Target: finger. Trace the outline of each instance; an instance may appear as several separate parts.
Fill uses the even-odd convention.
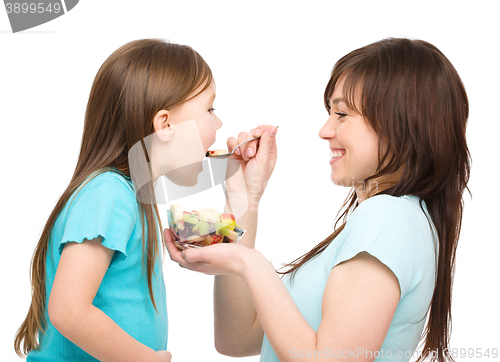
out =
[[[206,262],[206,254],[210,252],[209,247],[205,247],[203,248],[191,249],[187,249],[182,252],[183,259],[188,263],[192,264],[196,263],[200,263]]]
[[[234,137],[230,137],[227,142],[228,148],[228,152],[231,152],[238,144],[238,140]],[[230,156],[230,158],[235,159],[237,159],[241,163],[243,160],[240,153],[239,149],[240,148],[236,149],[234,154]]]
[[[242,132],[238,135],[237,144],[241,144],[243,142],[247,140],[248,133],[244,132]],[[245,151],[246,145],[243,145],[241,146],[234,152],[240,155],[246,160],[248,159],[245,156]]]
[[[248,143],[247,146],[247,156],[250,157],[255,157],[256,154],[260,145],[260,138],[256,140]],[[270,130],[273,126],[271,125],[260,125],[252,131],[249,138],[248,139],[254,138],[258,136],[260,136],[264,133]],[[248,153],[248,148],[252,148],[252,152]]]
[[[238,145],[238,141],[237,140],[235,137],[229,137],[227,141],[228,152],[230,152]]]
[[[204,272],[198,269],[203,268],[204,263],[195,261],[193,262],[189,262],[184,258],[185,250],[179,250],[173,242],[172,235],[168,234],[172,232],[168,229],[163,230],[165,234],[166,246],[168,251],[170,255],[171,260],[178,263],[180,267],[193,271]],[[195,257],[196,260],[196,254]]]
[[[205,266],[208,264],[201,262],[196,262],[198,263],[194,263],[192,267],[182,266],[184,265],[178,265],[181,267],[188,270],[195,272],[202,273],[208,275],[216,275],[216,273]]]
[[[166,351],[157,351],[157,354],[161,357],[161,361],[164,362],[171,362],[172,356],[170,352]]]
[[[180,264],[179,265],[180,267],[185,269],[193,271],[194,270],[184,265]]]
[[[260,132],[258,133],[262,134],[264,133],[273,127],[273,125],[264,124],[257,126],[254,130],[254,134],[255,132],[255,131],[260,130]],[[257,136],[257,134],[254,135]]]
[[[262,135],[260,139],[259,148],[258,152],[257,157],[262,158],[262,162],[270,158],[274,160],[276,157],[276,153],[277,149],[275,143],[275,139],[277,131],[276,127],[272,126],[267,129]]]
[[[252,141],[245,144],[246,148],[245,154],[249,159],[255,156],[257,152],[259,145],[260,139],[257,139]],[[259,136],[262,134],[262,130],[260,128],[256,128],[251,131],[248,136],[248,140]]]
[[[177,248],[173,242],[173,238],[172,237],[171,232],[169,229],[165,229],[164,232],[165,239],[166,245],[167,250],[170,256],[171,260],[175,261],[179,263],[185,261],[182,257],[182,251]]]

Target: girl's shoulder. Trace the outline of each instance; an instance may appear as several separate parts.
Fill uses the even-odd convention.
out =
[[[118,194],[120,193],[126,195],[134,196],[134,190],[131,182],[129,178],[117,170],[115,169],[105,169],[93,172],[80,186],[79,189],[86,189],[90,191],[98,191],[105,194],[105,193],[109,192],[113,194]]]
[[[86,178],[84,182],[77,188],[68,201],[68,206],[71,207],[76,204],[83,204],[106,205],[110,206],[118,204],[121,205],[129,205],[132,210],[136,205],[136,199],[132,183],[130,179],[115,169],[103,169],[94,172]]]

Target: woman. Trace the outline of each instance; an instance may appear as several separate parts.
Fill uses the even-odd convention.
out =
[[[403,39],[387,39],[355,50],[339,60],[334,67],[323,98],[330,117],[318,135],[328,142],[331,152],[331,179],[334,184],[353,188],[336,223],[344,221],[333,233],[307,253],[289,264],[282,282],[269,261],[254,249],[257,209],[248,212],[238,223],[250,231],[237,245],[216,245],[202,249],[180,252],[173,247],[169,232],[165,232],[167,245],[172,259],[193,270],[216,275],[215,282],[215,341],[218,352],[233,356],[262,354],[261,361],[290,361],[299,358],[314,358],[370,361],[386,359],[407,361],[413,356],[428,317],[423,354],[441,362],[451,358],[447,353],[451,316],[451,286],[462,215],[462,195],[469,179],[470,164],[465,132],[468,115],[468,101],[464,87],[454,67],[436,47],[424,41]],[[244,174],[245,180],[266,179],[275,161],[267,161],[268,147],[262,147],[253,158],[241,160],[247,164]],[[259,200],[263,188],[254,188],[247,197]],[[237,140],[230,139],[227,146],[234,147]],[[240,135],[238,143],[247,136]]]

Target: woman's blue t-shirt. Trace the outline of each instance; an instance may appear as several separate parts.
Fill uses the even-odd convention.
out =
[[[66,243],[71,242],[79,243],[101,237],[103,246],[116,251],[93,301],[93,305],[100,309],[133,338],[155,350],[166,350],[167,344],[168,323],[166,303],[166,294],[163,273],[161,252],[155,264],[155,275],[152,279],[153,292],[158,313],[156,312],[150,299],[146,273],[144,269],[143,257],[142,226],[140,220],[138,205],[131,181],[115,171],[107,171],[98,175],[82,185],[66,204],[57,218],[50,235],[46,263],[46,305],[47,305],[61,253]],[[46,310],[45,315],[47,323],[46,330],[40,334],[40,349],[29,352],[27,362],[56,361],[98,361],[60,334],[53,326]]]
[[[326,249],[316,257],[303,265],[297,272],[292,283],[288,273],[283,279],[284,284],[304,317],[312,328],[317,331],[322,319],[322,303],[324,290],[332,268],[342,262],[352,258],[361,252],[367,252],[389,267],[398,279],[400,288],[400,300],[380,351],[367,351],[359,349],[355,351],[338,351],[324,350],[319,352],[323,358],[337,357],[341,359],[349,357],[377,357],[375,361],[391,361],[406,362],[410,360],[421,336],[434,290],[435,278],[435,229],[423,203],[425,214],[419,206],[420,199],[414,196],[395,197],[387,195],[377,195],[364,201],[357,207],[349,218],[344,228]],[[264,337],[261,353],[261,361],[270,362],[278,360],[266,336]],[[302,356],[306,356],[308,351],[292,350],[290,356],[298,359]]]

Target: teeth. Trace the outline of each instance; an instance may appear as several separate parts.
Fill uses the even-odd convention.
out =
[[[341,156],[344,154],[340,151],[333,151],[332,149],[330,157],[332,158],[336,158]]]

